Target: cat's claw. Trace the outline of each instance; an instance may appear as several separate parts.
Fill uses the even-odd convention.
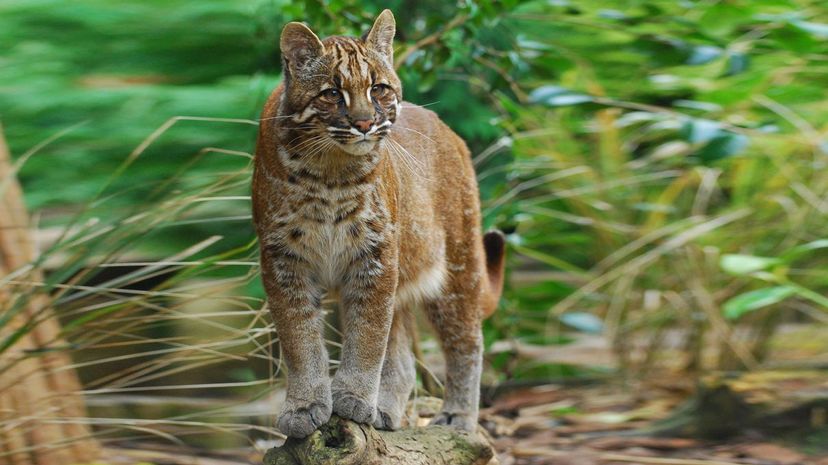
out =
[[[335,391],[333,393],[333,412],[339,416],[346,419],[352,420],[358,423],[367,424],[372,424],[375,419],[375,407],[365,400],[348,391]]]
[[[320,426],[325,423],[330,419],[332,412],[330,406],[320,403],[312,403],[304,407],[289,408],[284,411],[279,417],[276,425],[278,430],[289,437],[298,438],[303,438],[308,436],[312,433]]]
[[[430,423],[432,425],[437,425],[450,426],[462,430],[470,432],[476,431],[477,423],[475,417],[469,414],[461,413],[453,413],[442,411],[432,419]]]

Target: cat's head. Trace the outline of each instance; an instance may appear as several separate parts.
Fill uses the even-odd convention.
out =
[[[371,29],[362,38],[333,36],[321,41],[306,25],[295,22],[287,24],[282,33],[280,41],[285,77],[285,89],[282,109],[290,115],[290,121],[307,134],[332,141],[350,155],[364,155],[372,151],[387,134],[400,112],[402,100],[401,84],[393,68],[393,40],[395,33],[395,20],[390,10],[384,10],[377,18]]]

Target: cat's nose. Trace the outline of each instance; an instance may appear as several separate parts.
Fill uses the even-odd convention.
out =
[[[372,120],[366,120],[359,120],[353,121],[353,126],[363,133],[367,133],[370,129],[372,125]]]

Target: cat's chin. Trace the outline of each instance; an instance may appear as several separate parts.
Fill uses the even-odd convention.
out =
[[[374,151],[377,146],[378,142],[374,141],[363,140],[358,142],[347,144],[338,144],[342,150],[350,155],[357,156],[364,156]]]

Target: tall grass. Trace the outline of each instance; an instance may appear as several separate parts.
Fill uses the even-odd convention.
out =
[[[508,21],[529,71],[517,81],[525,97],[516,99],[506,90],[491,94],[505,136],[478,157],[479,177],[488,194],[484,202],[487,223],[511,229],[512,285],[505,307],[487,327],[489,340],[511,340],[511,346],[500,344],[493,362],[504,372],[526,357],[536,366],[519,372],[526,376],[546,377],[573,373],[570,367],[542,367],[548,350],[538,357],[527,346],[570,343],[579,331],[608,339],[618,369],[633,376],[664,368],[695,371],[714,368],[763,367],[775,329],[784,322],[826,323],[826,250],[828,155],[825,144],[826,92],[818,82],[824,71],[825,40],[820,6],[806,0],[783,5],[772,2],[641,4],[614,5],[611,11],[604,2],[545,4],[530,1],[510,13]],[[573,356],[572,365],[585,363]]]
[[[511,180],[483,203],[489,222],[516,225],[511,237],[512,285],[506,303],[490,325],[487,339],[508,338],[539,344],[567,342],[558,332],[562,325],[589,332],[591,321],[566,316],[598,315],[600,331],[609,339],[623,373],[637,375],[665,367],[694,370],[759,366],[775,326],[793,311],[825,324],[826,244],[828,172],[816,169],[826,155],[806,136],[738,129],[751,138],[744,153],[714,165],[699,162],[696,153],[710,139],[687,143],[680,132],[695,119],[671,111],[619,109],[606,104],[573,129],[574,109],[554,110],[539,104],[510,110],[509,136],[478,155],[477,162],[507,149],[515,158],[508,166],[481,166],[480,181],[508,170]],[[111,187],[124,181],[152,143],[177,124],[255,125],[256,121],[177,117],[169,120],[137,147],[102,187],[93,201],[75,211],[59,235],[33,263],[0,279],[15,296],[0,308],[6,321],[33,299],[44,298],[62,321],[61,344],[4,358],[3,371],[24,359],[53,351],[71,352],[75,363],[62,369],[80,371],[90,416],[58,420],[95,425],[95,435],[104,443],[151,439],[221,449],[264,446],[280,435],[270,426],[278,407],[279,360],[257,275],[257,252],[249,222],[250,153],[215,147],[199,150],[188,164],[153,186],[138,186],[146,202],[124,207]],[[0,342],[3,351],[50,315],[45,310]],[[236,159],[232,170],[208,172],[192,169],[209,157]],[[170,252],[159,259],[156,245],[176,238]],[[517,276],[526,272],[541,276],[530,284]],[[246,240],[229,241],[221,232],[229,230]]]
[[[102,187],[94,200],[75,211],[52,244],[48,244],[33,263],[0,278],[3,288],[10,291],[12,298],[0,304],[0,312],[7,323],[32,300],[42,299],[44,303],[25,324],[6,334],[0,345],[4,372],[27,358],[54,351],[70,352],[75,362],[59,369],[79,371],[90,412],[88,418],[62,418],[58,421],[91,424],[102,442],[153,438],[171,442],[236,447],[280,436],[270,427],[278,406],[272,396],[280,367],[257,276],[257,250],[250,225],[249,200],[250,153],[209,147],[199,151],[182,169],[152,186],[143,186],[145,202],[122,208],[117,201],[121,191],[112,192],[109,185],[129,179],[131,168],[152,143],[175,124],[258,124],[254,121],[180,117],[169,120],[135,149]],[[16,342],[56,312],[62,323],[62,331],[54,341],[44,341],[36,353],[12,351]],[[207,157],[236,158],[234,170],[209,172],[193,169]],[[160,258],[155,245],[166,237],[178,244],[184,239],[188,245]],[[247,231],[245,243],[230,243],[220,232],[227,229]],[[36,417],[26,424],[37,427]]]
[[[500,196],[484,203],[491,216],[515,215],[516,233],[512,238],[514,250],[530,259],[523,267],[546,266],[559,271],[556,281],[530,285],[517,283],[512,295],[518,305],[503,318],[518,322],[510,336],[525,337],[545,328],[546,342],[556,340],[561,324],[584,330],[585,321],[566,317],[585,313],[600,316],[599,329],[610,341],[621,371],[639,376],[654,368],[699,369],[758,368],[766,358],[769,340],[779,322],[796,320],[828,323],[826,235],[828,228],[828,171],[819,168],[828,160],[817,139],[801,133],[780,134],[748,129],[723,129],[721,124],[712,122],[713,134],[694,141],[681,134],[700,122],[691,115],[664,110],[636,111],[597,107],[591,118],[573,126],[571,117],[583,115],[573,109],[553,109],[540,105],[513,112],[511,141],[517,175]],[[714,164],[701,160],[699,154],[717,130],[751,140],[742,153]],[[538,308],[530,302],[544,286],[556,303]]]
[[[501,308],[486,325],[486,342],[509,341],[519,357],[498,349],[489,354],[496,380],[582,373],[538,359],[521,359],[520,347],[567,344],[584,332],[609,342],[619,372],[632,377],[667,369],[691,371],[764,366],[770,338],[780,323],[794,321],[827,324],[828,173],[825,139],[825,43],[817,2],[681,2],[648,8],[635,2],[607,11],[605,2],[472,2],[450,13],[461,21],[455,30],[441,29],[445,14],[416,9],[401,71],[409,95],[420,96],[478,148],[499,133],[504,137],[475,155],[487,225],[509,230],[510,286]],[[93,175],[82,181],[83,206],[54,201],[55,184],[50,161],[30,151],[17,162],[38,164],[29,177],[39,197],[63,208],[60,222],[45,214],[39,227],[58,232],[33,263],[0,278],[0,285],[14,297],[0,304],[0,324],[7,323],[35,298],[47,301],[44,311],[0,339],[4,372],[27,358],[58,351],[70,353],[82,378],[90,416],[59,421],[92,424],[103,443],[148,439],[231,450],[278,437],[271,425],[278,406],[280,364],[257,275],[257,253],[249,216],[250,153],[236,148],[208,147],[188,155],[186,164],[170,158],[215,129],[221,142],[243,133],[250,143],[255,120],[175,117],[145,139],[101,185]],[[225,107],[253,111],[247,94],[263,95],[273,84],[242,78],[221,81],[224,97],[215,105],[214,66],[201,66],[205,85],[145,117],[184,107],[206,115]],[[337,33],[369,24],[372,18],[333,14],[327,9],[293,5],[268,12],[268,51],[277,43],[272,24],[308,17]],[[14,343],[51,315],[46,308],[56,311],[64,331],[38,351],[13,352]],[[126,103],[160,96],[161,88],[150,84],[105,93],[115,116]],[[22,109],[48,94],[34,91],[8,100]],[[130,122],[107,116],[105,128],[123,135]],[[172,142],[160,140],[183,125],[199,128]],[[103,93],[86,87],[80,95],[94,109]],[[90,150],[76,153],[84,169],[100,162]],[[226,55],[225,73],[255,71],[236,71],[238,55]],[[166,51],[167,35],[151,43]],[[205,46],[198,56],[209,58],[214,49]],[[50,173],[47,181],[37,179],[36,170]],[[41,102],[51,115],[55,100]],[[107,68],[112,60],[96,57]]]

